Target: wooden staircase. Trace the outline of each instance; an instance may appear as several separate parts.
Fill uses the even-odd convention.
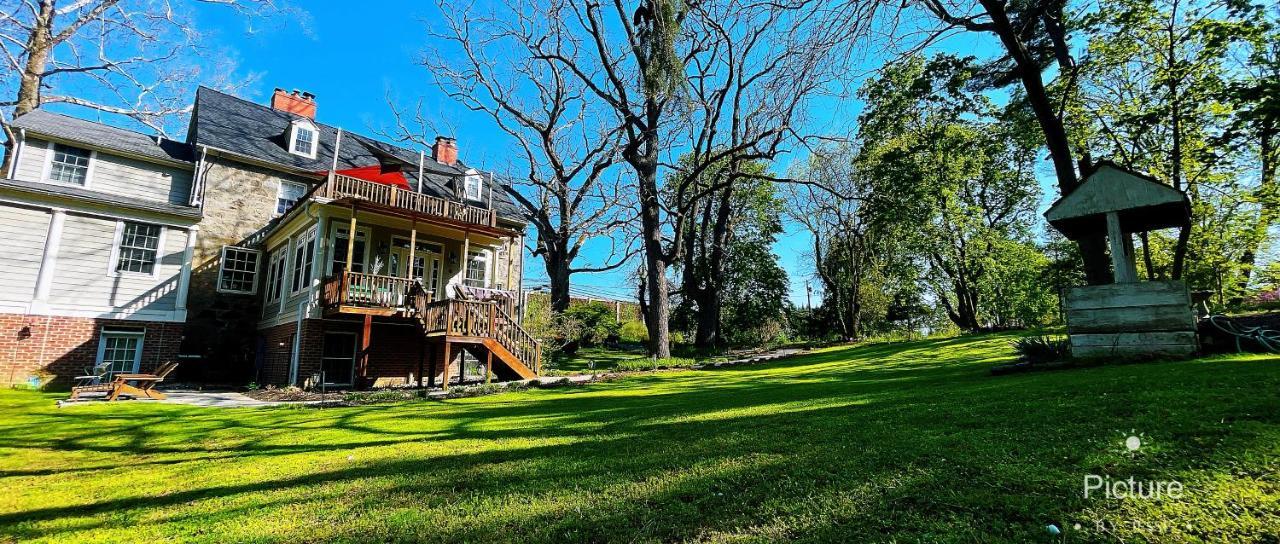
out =
[[[422,333],[429,338],[441,338],[447,344],[460,344],[466,349],[482,348],[486,353],[482,356],[473,352],[480,360],[496,362],[490,367],[501,380],[529,379],[538,377],[541,365],[541,347],[539,342],[516,322],[497,302],[454,299],[431,301],[428,293],[417,283],[409,290],[409,311],[421,326]]]

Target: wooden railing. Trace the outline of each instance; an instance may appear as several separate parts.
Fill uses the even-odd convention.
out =
[[[371,182],[348,176],[335,174],[313,193],[331,199],[350,198],[364,200],[373,203],[407,210],[426,215],[432,215],[478,225],[496,226],[496,214],[490,210],[416,192],[385,184]]]
[[[406,278],[351,272],[344,272],[326,279],[323,288],[323,303],[327,306],[343,305],[394,308],[402,308],[408,304],[410,289],[418,282]],[[429,298],[429,294],[424,294]]]
[[[426,334],[443,334],[453,336],[485,337],[494,339],[528,368],[540,375],[540,343],[495,302],[453,299],[430,302],[428,294],[418,286],[411,292],[411,308],[419,318]]]

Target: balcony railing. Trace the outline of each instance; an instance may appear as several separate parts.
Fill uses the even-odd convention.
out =
[[[435,216],[472,224],[492,227],[496,226],[497,215],[491,210],[402,189],[396,186],[372,182],[334,173],[331,178],[315,190],[314,194],[331,199],[349,198],[367,201],[372,203],[422,214]]]
[[[404,309],[407,303],[407,297],[415,281],[404,278],[352,272],[344,272],[326,279],[323,286],[323,302],[327,307],[342,306],[352,306],[393,309]]]

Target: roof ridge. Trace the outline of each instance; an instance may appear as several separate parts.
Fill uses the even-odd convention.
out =
[[[307,118],[314,124],[334,130],[340,130],[344,133],[373,142],[391,147],[404,152],[415,155],[421,153],[433,161],[436,160],[427,151],[409,148],[355,131],[336,125],[323,122],[313,118]],[[197,91],[207,90],[250,105],[258,109],[286,114],[293,117],[306,118],[306,117],[276,109],[269,106],[223,91],[199,84]],[[442,163],[436,162],[442,166],[449,166]],[[466,170],[455,166],[459,170]]]

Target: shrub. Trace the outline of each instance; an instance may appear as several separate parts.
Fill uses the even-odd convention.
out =
[[[1012,344],[1022,360],[1031,364],[1039,364],[1067,360],[1070,356],[1070,345],[1068,339],[1064,337],[1037,336],[1018,339]]]
[[[695,359],[673,357],[664,359],[648,359],[650,358],[621,361],[616,364],[615,370],[624,372],[631,371],[645,371],[661,369],[692,368],[696,363]]]
[[[565,318],[572,320],[578,324],[577,337],[572,339],[587,347],[600,345],[611,339],[618,337],[619,329],[614,309],[599,303],[571,305],[563,314]]]
[[[620,326],[618,335],[620,340],[627,343],[643,343],[648,341],[648,335],[647,326],[643,323],[639,321],[627,321]]]

